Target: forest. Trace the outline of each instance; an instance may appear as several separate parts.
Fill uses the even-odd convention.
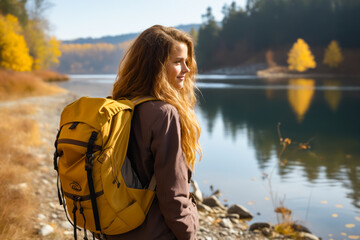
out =
[[[213,16],[211,7],[208,7],[202,16],[203,22],[200,26],[196,25],[186,29],[194,39],[196,46],[196,56],[200,73],[225,67],[232,67],[262,63],[270,67],[275,66],[288,66],[290,50],[295,43],[300,41],[308,51],[306,58],[310,71],[324,73],[338,73],[355,74],[359,73],[360,57],[360,0],[248,0],[245,7],[237,6],[235,2],[223,6],[223,19],[219,22]],[[68,73],[116,73],[118,64],[124,51],[131,40],[114,42],[114,39],[122,39],[116,36],[97,39],[81,39],[64,42],[61,46],[62,55],[60,64],[56,70]],[[301,66],[289,69],[305,71],[308,69]],[[293,55],[299,54],[293,51]]]
[[[202,24],[183,25],[176,27],[190,33],[194,40],[196,49],[196,57],[200,73],[208,72],[215,69],[258,64],[271,67],[282,66],[293,71],[308,71],[320,73],[336,73],[359,74],[360,56],[360,0],[247,0],[246,6],[238,6],[235,2],[223,6],[223,18],[220,22],[214,18],[211,7],[204,9],[203,20]],[[17,71],[28,71],[40,69],[52,69],[62,73],[73,73],[77,74],[88,73],[107,73],[114,74],[126,48],[137,35],[137,33],[130,33],[123,36],[105,36],[99,39],[83,38],[61,42],[54,37],[50,36],[48,22],[43,16],[44,11],[50,6],[47,0],[0,0],[0,67]],[[294,59],[290,60],[290,55],[296,56],[303,53],[307,66],[293,67],[288,65],[299,60]],[[295,48],[296,42],[304,51],[299,53]]]
[[[59,49],[60,43],[57,39],[49,34],[49,25],[47,20],[44,16],[44,11],[50,6],[46,0],[36,0],[29,2],[25,0],[0,0],[0,68],[9,69],[16,71],[27,71],[49,69],[59,64],[59,57],[62,55]]]
[[[232,66],[246,63],[263,62],[274,62],[282,65],[286,64],[287,56],[292,44],[300,38],[306,42],[315,56],[317,62],[322,63],[325,48],[333,41],[337,41],[342,49],[345,60],[342,71],[355,71],[360,62],[359,56],[360,38],[360,1],[355,0],[248,0],[245,8],[238,7],[235,2],[223,7],[223,18],[220,25],[215,20],[210,6],[203,16],[203,24],[198,33],[197,50],[197,57],[199,68],[205,70],[226,66]],[[323,64],[318,64],[320,70]]]

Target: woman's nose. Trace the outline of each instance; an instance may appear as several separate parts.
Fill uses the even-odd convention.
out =
[[[190,70],[187,65],[186,62],[184,65],[183,63],[182,71],[183,73],[187,73],[191,71]]]

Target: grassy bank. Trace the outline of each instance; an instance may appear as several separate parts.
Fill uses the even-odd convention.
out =
[[[34,96],[49,95],[59,93],[64,90],[52,84],[46,83],[46,81],[54,81],[56,73],[46,71],[26,72],[17,72],[6,70],[0,70],[0,101],[12,100],[21,98]]]
[[[2,120],[0,126],[0,151],[1,155],[0,160],[0,228],[0,239],[33,239],[34,233],[32,221],[35,211],[38,207],[38,201],[36,201],[30,191],[31,187],[31,179],[29,179],[29,172],[38,164],[33,155],[29,154],[29,149],[40,144],[39,131],[36,121],[23,117],[34,114],[34,109],[30,106],[24,106],[15,109],[11,107],[0,107],[0,113]]]
[[[0,206],[0,239],[36,239],[38,236],[34,228],[33,222],[38,213],[39,205],[39,200],[34,197],[33,189],[37,188],[32,185],[31,171],[39,166],[39,160],[31,153],[34,148],[39,147],[42,143],[38,123],[32,118],[36,112],[36,108],[30,104],[21,105],[17,104],[12,104],[8,106],[0,106],[0,114],[2,118],[0,125]],[[26,97],[56,94],[64,91],[64,90],[52,84],[46,83],[43,79],[50,75],[45,72],[23,73],[4,70],[0,70],[0,101],[6,101],[20,99]]]

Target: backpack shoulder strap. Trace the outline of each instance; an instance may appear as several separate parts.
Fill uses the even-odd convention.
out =
[[[140,97],[136,97],[130,100],[133,102],[135,106],[147,101],[155,100],[159,100],[157,98],[150,96],[144,96]]]

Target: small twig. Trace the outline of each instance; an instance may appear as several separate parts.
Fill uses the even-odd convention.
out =
[[[312,188],[311,190],[308,202],[306,212],[305,218],[305,222],[307,222],[307,218],[308,216],[310,205],[312,194]]]
[[[279,122],[278,121],[277,127],[278,135],[281,143],[283,140],[283,139],[281,135],[280,128],[281,123]]]

